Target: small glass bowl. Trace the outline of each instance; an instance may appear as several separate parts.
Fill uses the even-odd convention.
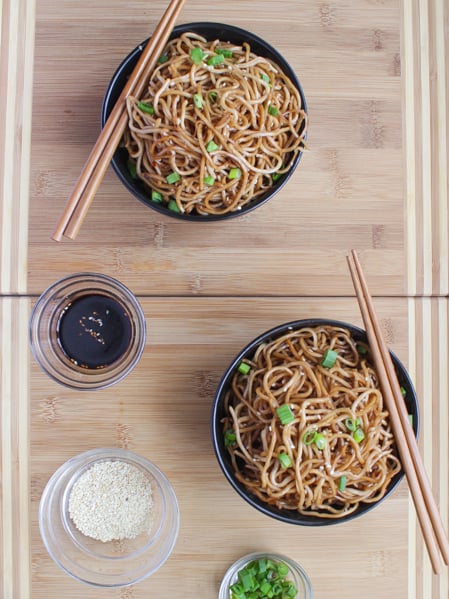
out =
[[[42,538],[48,553],[60,568],[76,580],[98,587],[122,587],[134,584],[148,577],[159,569],[167,559],[173,550],[179,530],[179,508],[175,493],[169,481],[161,471],[147,459],[126,450],[105,448],[91,450],[75,456],[59,467],[49,480],[42,495],[39,508],[39,525]],[[153,506],[151,531],[139,534],[136,538],[102,542],[84,535],[77,529],[69,515],[68,505],[72,488],[79,477],[95,464],[109,461],[119,461],[127,463],[139,469],[146,477],[151,485]]]
[[[72,389],[87,390],[106,388],[122,380],[138,363],[146,343],[146,328],[145,317],[137,300],[130,290],[118,281],[106,275],[95,273],[78,273],[66,277],[56,282],[44,291],[33,308],[30,320],[30,341],[32,351],[39,365],[53,380]],[[95,296],[103,296],[117,303],[127,316],[130,328],[130,340],[123,352],[115,361],[101,368],[86,368],[70,358],[64,351],[59,340],[59,330],[62,314],[77,300],[88,295]]]
[[[313,599],[313,591],[309,577],[300,565],[291,559],[281,554],[271,553],[258,552],[248,554],[242,557],[229,567],[221,583],[219,591],[219,599],[231,599],[230,587],[238,580],[238,572],[252,561],[262,559],[269,559],[275,562],[282,562],[288,567],[289,571],[287,579],[293,581],[298,592],[294,599]]]

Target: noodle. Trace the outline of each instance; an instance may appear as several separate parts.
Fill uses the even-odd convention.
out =
[[[348,329],[323,325],[289,331],[278,338],[260,345],[250,359],[243,361],[251,367],[247,374],[236,371],[224,403],[223,433],[237,480],[261,500],[280,509],[297,510],[300,514],[331,518],[341,518],[357,510],[359,504],[376,502],[384,495],[391,480],[402,468],[395,452],[394,440],[375,371],[369,362],[366,345],[354,341]],[[285,404],[290,405],[293,421],[283,426],[276,409]],[[338,353],[335,364],[327,368],[320,364],[328,348]],[[281,464],[280,454],[288,455],[286,467]],[[318,443],[320,437],[324,447]]]
[[[279,176],[287,172],[304,146],[306,115],[298,89],[276,64],[251,52],[248,43],[241,46],[217,40],[210,42],[195,33],[186,33],[168,43],[163,55],[163,62],[156,67],[149,80],[147,90],[139,100],[130,96],[126,99],[129,121],[123,144],[135,166],[136,174],[152,191],[152,201],[162,202],[178,212],[202,215],[215,215],[235,212],[271,188]],[[209,65],[210,61],[223,62]]]

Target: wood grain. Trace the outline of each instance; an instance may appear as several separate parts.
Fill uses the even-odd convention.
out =
[[[77,240],[58,247],[50,240],[51,232],[97,135],[102,97],[114,70],[124,56],[153,30],[155,17],[161,15],[165,2],[158,0],[144,11],[141,3],[108,2],[108,18],[104,18],[104,2],[55,7],[54,2],[42,0],[38,4],[33,122],[31,209],[29,293],[38,293],[44,285],[81,265],[92,269],[100,262],[106,273],[120,275],[138,294],[209,295],[330,295],[351,293],[342,257],[349,247],[357,247],[372,278],[373,293],[402,295],[406,286],[401,114],[401,100],[399,3],[391,2],[298,3],[294,0],[256,3],[232,0],[224,6],[214,5],[213,12],[205,1],[185,3],[180,22],[208,19],[227,22],[249,29],[277,47],[294,68],[303,85],[310,112],[309,151],[303,157],[292,179],[271,202],[254,212],[226,223],[184,223],[159,215],[132,198],[109,169]],[[276,272],[276,277],[267,277],[266,272]]]
[[[258,332],[288,319],[317,315],[361,322],[345,263],[347,249],[358,249],[388,341],[407,365],[419,393],[422,417],[420,444],[445,523],[449,526],[448,435],[449,350],[448,165],[449,121],[449,7],[446,0],[277,0],[230,0],[220,4],[197,0],[186,3],[181,21],[221,20],[249,29],[275,46],[293,66],[303,84],[310,112],[309,149],[288,185],[266,206],[229,224],[187,225],[158,215],[129,196],[109,169],[77,241],[56,245],[49,237],[98,132],[101,103],[106,86],[122,57],[151,32],[166,5],[165,1],[3,0],[1,5],[0,104],[0,422],[1,440],[0,597],[14,599],[105,596],[126,599],[172,594],[186,599],[215,597],[224,569],[243,552],[260,548],[283,551],[300,561],[312,578],[316,598],[359,597],[361,587],[367,599],[442,599],[449,596],[448,574],[433,577],[405,484],[385,503],[363,519],[328,532],[294,529],[264,518],[240,500],[225,481],[214,458],[209,437],[209,408],[219,377],[234,354]],[[46,480],[60,463],[75,453],[99,444],[127,447],[153,458],[172,480],[181,503],[181,534],[171,559],[152,579],[126,590],[100,592],[77,583],[59,571],[44,549],[37,527],[37,505]],[[140,365],[124,382],[104,392],[80,395],[51,383],[28,356],[27,318],[34,297],[58,277],[85,269],[114,275],[140,296],[147,318],[150,338]],[[174,408],[167,421],[167,405]]]
[[[362,519],[327,530],[313,530],[281,524],[258,513],[239,498],[222,475],[212,449],[210,434],[210,419],[213,396],[220,377],[236,353],[258,334],[277,324],[300,318],[329,316],[329,305],[327,299],[193,298],[147,298],[142,300],[148,328],[148,341],[141,361],[125,381],[105,391],[84,394],[67,390],[53,383],[32,364],[31,448],[33,599],[55,597],[64,593],[71,596],[98,597],[98,590],[87,588],[67,578],[50,559],[42,545],[36,523],[37,506],[44,486],[52,472],[69,457],[94,446],[123,446],[152,459],[172,481],[180,502],[181,524],[179,538],[172,556],[157,574],[133,588],[129,596],[137,599],[152,596],[168,597],[167,588],[174,597],[216,597],[220,579],[233,560],[249,551],[270,549],[283,552],[299,561],[310,575],[317,599],[329,597],[340,587],[348,599],[358,599],[362,587],[366,597],[406,599],[407,595],[408,498],[405,484],[384,504]],[[403,360],[407,359],[407,300],[399,299],[377,301],[381,320],[390,344]],[[361,324],[356,299],[333,299],[332,317]],[[128,597],[121,590],[101,593],[111,597]],[[336,547],[344,553],[337,558]]]

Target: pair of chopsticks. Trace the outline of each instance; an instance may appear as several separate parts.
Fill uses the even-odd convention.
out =
[[[167,8],[141,55],[123,90],[109,116],[86,162],[52,236],[55,241],[61,241],[63,236],[75,239],[87,214],[90,206],[126,128],[127,122],[126,97],[130,95],[139,97],[144,91],[148,76],[162,53],[174,26],[185,0],[171,0]]]
[[[442,566],[440,553],[446,565],[449,565],[449,543],[431,488],[408,415],[391,357],[382,335],[379,323],[361,266],[356,253],[353,249],[347,259],[372,354],[388,411],[400,459],[406,475],[425,543],[427,548],[434,573],[440,575]]]

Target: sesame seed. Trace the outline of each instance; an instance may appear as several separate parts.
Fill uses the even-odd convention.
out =
[[[69,497],[69,515],[78,530],[86,536],[105,542],[114,540],[133,539],[142,533],[150,531],[152,523],[152,512],[153,504],[151,484],[143,472],[136,467],[123,461],[104,461],[96,463],[83,473],[74,484]]]

